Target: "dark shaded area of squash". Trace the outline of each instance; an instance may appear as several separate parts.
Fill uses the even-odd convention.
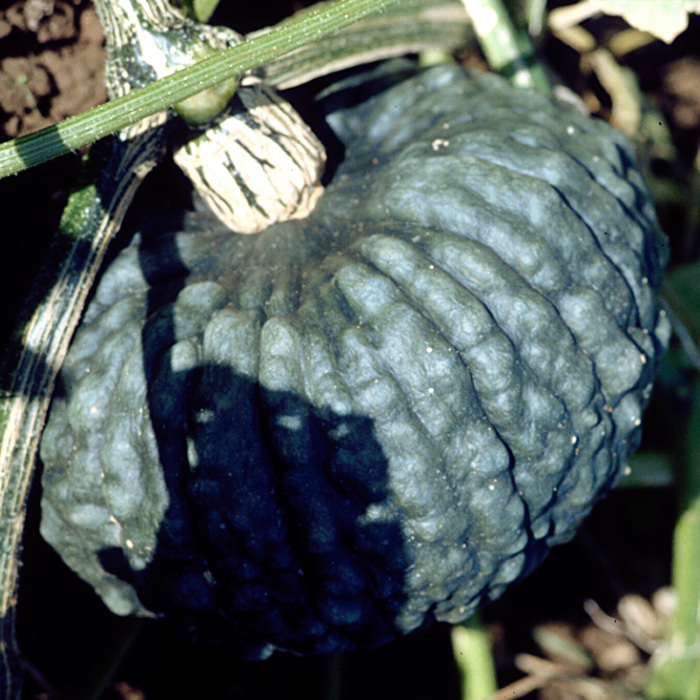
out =
[[[407,567],[398,523],[371,524],[363,533],[364,546],[377,560],[353,566],[351,552],[328,563],[299,547],[288,552],[287,570],[276,569],[273,551],[285,537],[302,544],[322,523],[307,522],[309,501],[318,505],[341,484],[342,498],[333,498],[327,509],[341,526],[340,540],[351,541],[353,525],[367,509],[386,500],[388,493],[385,456],[373,437],[371,420],[361,416],[319,416],[299,397],[286,392],[265,392],[259,385],[225,367],[206,364],[180,376],[158,358],[163,349],[175,344],[177,335],[172,314],[166,313],[156,329],[145,328],[142,335],[144,365],[150,410],[161,463],[169,466],[165,473],[169,502],[160,527],[152,562],[143,571],[133,571],[120,548],[107,548],[98,553],[104,569],[134,586],[144,607],[172,622],[174,634],[191,644],[209,647],[225,644],[229,655],[257,658],[266,655],[266,640],[272,637],[299,654],[386,643],[396,634],[391,621],[405,602],[403,573]],[[318,456],[291,480],[288,476],[289,467],[265,425],[265,405],[284,405],[293,413],[309,413],[318,424],[310,436]],[[147,318],[176,300],[189,271],[179,257],[174,238],[159,238],[156,252],[143,245],[139,263],[149,284]],[[333,475],[335,486],[322,471],[328,462],[326,434],[340,429],[348,431],[351,452],[367,454],[364,472]],[[209,464],[193,473],[185,460],[187,432],[193,431],[193,413],[213,416],[191,444]],[[334,578],[337,597],[325,613],[339,623],[337,633],[319,618],[318,602],[325,597],[318,584]],[[195,403],[187,402],[190,415],[172,415],[172,387],[198,387]],[[352,587],[362,584],[347,579],[362,572],[368,591],[381,584],[384,599],[365,595],[360,616]],[[232,527],[233,521],[242,521],[244,529],[221,541],[217,531]],[[279,504],[266,510],[258,494],[276,495]],[[170,269],[173,283],[162,285],[161,269]],[[260,569],[251,564],[251,556],[263,562]],[[278,512],[283,512],[286,522],[276,523]],[[242,612],[231,619],[227,608]],[[222,397],[237,397],[237,401],[222,401]],[[348,624],[347,616],[359,618]]]
[[[112,668],[114,675],[103,699],[124,700],[112,687],[116,681],[144,691],[146,700],[172,700],[202,696],[233,700],[265,700],[302,694],[309,700],[326,700],[339,660],[341,697],[346,700],[459,700],[459,690],[449,642],[449,626],[439,625],[398,639],[377,649],[346,652],[338,661],[322,655],[303,658],[277,654],[263,662],[241,662],[232,658],[228,648],[197,648],[177,640],[162,622],[146,620],[139,623],[110,614],[91,588],[69,570],[33,527],[25,539],[22,598],[27,604],[19,608],[20,645],[28,662],[65,698],[86,697]],[[669,490],[615,491],[598,504],[572,543],[554,549],[540,568],[527,579],[511,587],[499,601],[484,608],[482,614],[495,633],[499,678],[502,685],[523,675],[512,666],[512,653],[540,653],[530,636],[531,626],[549,620],[563,621],[575,627],[588,621],[582,603],[592,597],[607,611],[613,611],[621,594],[635,591],[647,596],[669,580],[667,548],[673,522],[673,495]],[[25,680],[25,698],[38,699],[42,686],[29,672]],[[34,490],[29,514],[30,522],[38,522],[39,490]],[[124,643],[129,644],[123,659],[118,656]]]

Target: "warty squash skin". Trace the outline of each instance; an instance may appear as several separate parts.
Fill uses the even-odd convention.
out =
[[[43,535],[116,613],[168,616],[194,640],[227,640],[255,659],[279,649],[312,654],[381,643],[433,620],[459,622],[537,565],[551,546],[570,539],[597,499],[611,488],[639,440],[641,413],[650,393],[659,352],[668,339],[668,322],[654,301],[667,248],[628,142],[609,125],[493,76],[472,77],[456,67],[437,67],[419,74],[350,109],[333,112],[328,121],[346,147],[345,159],[309,218],[272,225],[256,237],[233,234],[202,214],[189,215],[184,232],[137,237],[105,271],[69,353],[43,439]]]

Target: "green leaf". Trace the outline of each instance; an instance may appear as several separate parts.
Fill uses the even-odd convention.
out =
[[[669,44],[688,27],[688,13],[700,13],[700,0],[593,0],[593,4],[601,11],[607,14],[621,16],[633,27],[647,32]]]
[[[675,292],[686,308],[693,313],[695,321],[700,325],[700,262],[693,262],[677,268],[667,275],[667,283]]]
[[[693,364],[700,368],[700,262],[693,262],[677,268],[667,275],[662,288],[662,295],[672,314],[675,330],[681,342]]]

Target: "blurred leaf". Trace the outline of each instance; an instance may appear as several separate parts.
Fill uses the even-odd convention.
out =
[[[670,44],[677,36],[688,28],[688,13],[700,13],[700,0],[593,0],[591,4],[596,6],[601,11],[607,14],[622,16],[632,27],[652,34],[663,41]]]
[[[532,632],[534,640],[548,657],[556,663],[560,663],[572,672],[585,673],[592,671],[595,665],[592,655],[582,647],[580,643],[565,626],[563,630],[555,624],[543,624],[535,627]]]
[[[694,311],[695,319],[700,326],[700,261],[679,267],[667,275],[667,282],[673,289],[676,294],[682,301],[685,307]]]
[[[673,323],[677,332],[679,323],[689,338],[683,338],[681,333],[681,340],[690,340],[693,346],[689,353],[696,364],[700,355],[698,348],[700,344],[700,260],[681,266],[667,275],[661,291],[675,318]]]
[[[668,453],[646,451],[633,454],[628,459],[628,464],[615,488],[662,488],[674,485],[675,479],[671,457]]]
[[[602,47],[591,52],[587,57],[587,61],[594,71],[599,81],[610,97],[612,105],[610,122],[628,136],[632,138],[638,133],[642,118],[642,101],[643,97],[637,76],[631,69],[621,66],[610,51]]]

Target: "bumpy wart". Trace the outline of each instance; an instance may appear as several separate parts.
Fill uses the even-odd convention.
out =
[[[534,567],[551,545],[567,540],[601,494],[611,488],[638,439],[641,414],[668,326],[654,299],[666,246],[627,142],[614,129],[529,91],[514,89],[495,77],[471,78],[456,68],[440,67],[417,75],[353,108],[331,114],[330,124],[346,145],[346,158],[310,216],[274,225],[255,237],[232,234],[212,219],[192,214],[184,232],[137,237],[106,271],[69,353],[40,450],[45,464],[42,533],[115,613],[166,615],[195,637],[238,641],[248,655],[262,657],[279,648],[307,654],[381,642],[433,619],[458,622]]]

